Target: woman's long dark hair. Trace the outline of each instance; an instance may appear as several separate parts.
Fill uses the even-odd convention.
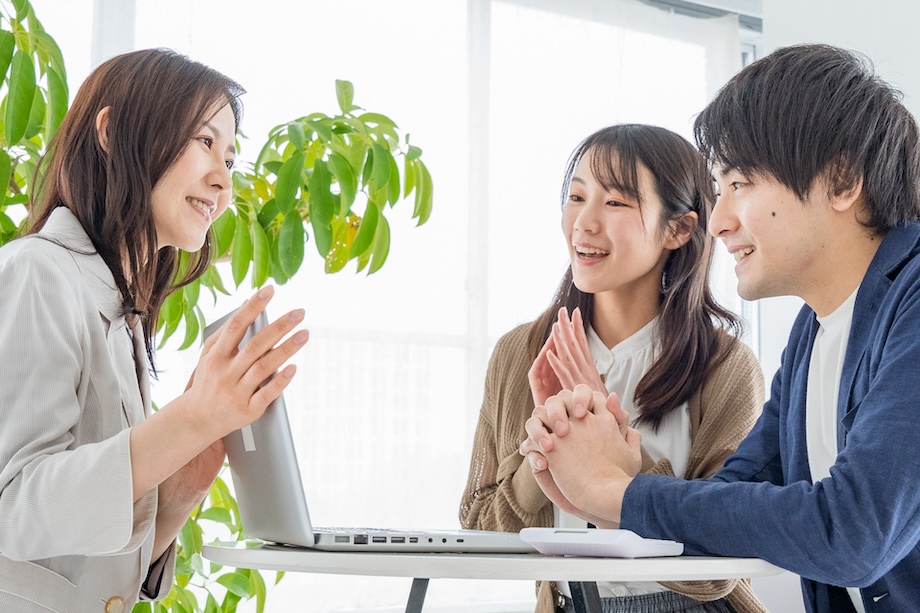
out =
[[[717,303],[708,287],[714,240],[706,230],[714,199],[712,181],[704,157],[684,138],[666,129],[649,125],[623,124],[605,128],[589,136],[576,148],[568,162],[562,192],[562,203],[566,202],[572,177],[580,161],[589,155],[593,177],[608,190],[615,189],[635,199],[642,206],[638,175],[640,164],[651,173],[655,189],[662,202],[661,231],[678,223],[687,213],[695,212],[698,218],[686,244],[671,252],[664,266],[658,329],[659,356],[637,386],[633,400],[639,415],[637,422],[657,427],[668,414],[689,399],[726,354],[726,348],[720,344],[720,328],[738,335],[742,324],[737,316]],[[574,284],[570,265],[551,304],[536,321],[529,340],[529,348],[534,359],[550,334],[559,309],[564,306],[570,311],[580,307],[586,327],[594,318],[594,295],[580,291]]]
[[[73,212],[112,273],[123,300],[125,313],[134,313],[141,318],[148,355],[153,365],[153,338],[160,308],[170,293],[202,276],[211,262],[213,237],[210,231],[200,252],[189,254],[180,278],[180,251],[171,247],[158,248],[151,206],[152,189],[178,159],[197,130],[225,104],[231,104],[237,128],[241,117],[240,95],[245,91],[235,82],[220,73],[171,50],[153,49],[126,53],[104,62],[86,79],[50,145],[33,197],[31,235],[41,230],[55,208],[65,206]],[[107,147],[101,145],[95,124],[98,113],[108,106]]]

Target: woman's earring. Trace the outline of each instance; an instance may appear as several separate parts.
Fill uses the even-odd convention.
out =
[[[667,272],[663,270],[661,278],[661,293],[663,294],[667,293]]]

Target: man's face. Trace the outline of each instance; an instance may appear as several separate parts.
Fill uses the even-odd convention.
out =
[[[715,166],[712,171],[718,197],[709,224],[709,232],[724,243],[736,261],[735,271],[738,279],[738,292],[741,297],[750,300],[773,296],[794,295],[801,297],[811,304],[816,292],[820,293],[831,265],[828,246],[833,242],[830,204],[818,185],[813,186],[808,202],[797,197],[794,192],[769,175],[748,176],[734,169]]]

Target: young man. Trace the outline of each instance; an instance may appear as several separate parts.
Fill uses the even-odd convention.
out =
[[[582,387],[563,392],[534,410],[521,451],[527,454],[542,488],[555,503],[602,527],[622,527],[645,536],[683,541],[688,553],[762,558],[801,576],[806,610],[819,613],[912,611],[920,607],[920,424],[920,228],[920,149],[916,122],[900,101],[900,94],[874,75],[868,62],[850,52],[821,44],[782,48],[738,73],[695,121],[697,143],[711,161],[719,196],[709,227],[735,257],[739,292],[746,300],[779,295],[799,295],[806,303],[796,320],[760,420],[745,441],[710,481],[686,481],[638,473],[640,441],[611,401]]]

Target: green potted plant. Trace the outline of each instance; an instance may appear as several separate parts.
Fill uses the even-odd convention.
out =
[[[313,113],[279,125],[271,131],[256,160],[234,170],[234,205],[214,223],[219,258],[229,260],[233,285],[237,288],[248,276],[254,288],[270,280],[283,285],[298,272],[311,241],[329,273],[341,271],[354,259],[357,271],[376,272],[385,262],[390,248],[389,210],[404,202],[413,206],[412,216],[420,226],[428,220],[432,206],[432,179],[419,150],[386,115],[364,111],[354,103],[354,88],[348,81],[335,81],[338,114]],[[19,234],[27,221],[27,206],[35,171],[68,107],[69,96],[63,57],[53,38],[44,31],[28,0],[0,0],[0,246]],[[257,611],[265,609],[266,582],[257,570],[222,568],[203,559],[200,554],[208,524],[222,526],[234,539],[245,540],[236,503],[225,481],[219,476],[203,504],[191,516],[180,533],[175,583],[168,597],[159,603],[139,603],[134,610],[158,613],[233,612],[241,600],[255,598]],[[163,306],[158,324],[159,343],[181,333],[180,349],[197,348],[205,323],[199,303],[204,289],[215,299],[218,293],[230,294],[220,273],[213,265],[202,278],[172,295]]]

